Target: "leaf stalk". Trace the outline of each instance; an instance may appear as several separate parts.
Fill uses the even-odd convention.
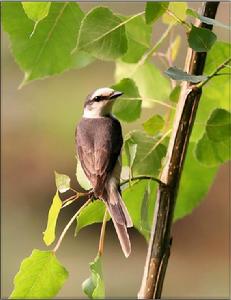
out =
[[[105,206],[105,211],[103,220],[101,228],[100,238],[99,242],[98,255],[101,256],[103,255],[104,250],[104,246],[105,234],[107,221],[108,215],[107,209]]]
[[[227,67],[227,66],[231,61],[231,57],[230,57],[227,59],[214,70],[215,71],[211,73],[207,78],[207,79],[202,82],[201,82],[195,86],[197,86],[197,88],[200,88],[207,84],[213,77],[220,75],[230,75],[230,73],[223,74],[219,74],[217,73],[223,69],[223,68]]]
[[[60,236],[56,244],[56,245],[53,250],[54,253],[58,250],[66,233],[72,224],[75,220],[76,218],[81,212],[91,201],[91,199],[88,199],[81,207],[73,216],[65,227]]]

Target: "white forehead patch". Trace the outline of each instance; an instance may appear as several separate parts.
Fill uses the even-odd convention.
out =
[[[114,90],[110,88],[104,87],[105,88],[100,88],[95,91],[92,95],[92,99],[98,96],[102,96],[106,97],[111,95],[114,91]]]

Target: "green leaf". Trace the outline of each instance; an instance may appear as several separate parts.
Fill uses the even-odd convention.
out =
[[[216,42],[210,51],[208,52],[205,65],[205,70],[203,71],[207,74],[213,73],[217,68],[222,63],[229,58],[230,54],[229,52],[230,48],[230,44],[225,42],[220,41],[216,41]],[[219,78],[221,80],[225,83],[228,83],[227,77],[221,77],[217,76],[219,77],[215,77],[209,82],[211,83],[215,81]],[[223,72],[227,72],[230,71],[230,68],[225,68],[224,67]],[[227,102],[227,99],[222,100],[226,102]]]
[[[185,2],[170,2],[170,4],[168,8],[169,10],[170,11],[175,14],[178,18],[184,21],[186,19],[186,15],[187,3]],[[175,18],[170,15],[166,13],[165,13],[162,18],[163,23],[168,24],[173,24],[177,22]]]
[[[135,228],[148,240],[149,238],[153,215],[155,196],[156,198],[156,184],[154,181],[144,180],[140,180],[130,186],[129,188],[128,184],[123,190],[122,197],[130,214]],[[96,200],[83,209],[80,214],[77,218],[77,223],[76,234],[85,227],[95,223],[102,223],[105,211],[105,207],[104,203],[100,200]],[[147,189],[148,194],[144,200],[144,194]],[[144,215],[147,214],[147,220],[144,220]],[[108,220],[110,220],[110,216],[108,216]]]
[[[199,75],[191,75],[184,71],[175,67],[169,67],[165,72],[169,77],[175,80],[179,80],[186,81],[190,82],[197,83],[206,79],[207,79],[207,76]]]
[[[38,22],[45,18],[48,15],[51,3],[52,2],[22,2],[22,5],[25,12],[28,17],[29,18],[35,22]]]
[[[186,14],[194,17],[199,19],[204,23],[210,25],[216,26],[230,30],[231,28],[231,27],[220,22],[214,19],[209,18],[198,14],[195,10],[189,9],[187,9],[186,12]]]
[[[76,236],[80,230],[89,225],[96,223],[101,223],[103,219],[105,211],[105,205],[102,200],[95,200],[89,204],[83,209],[82,209],[80,213],[77,217],[77,225],[76,229],[75,234]],[[108,217],[108,221],[110,218],[111,217]]]
[[[130,143],[137,144],[137,149],[135,159],[133,165],[133,171],[134,175],[141,175],[154,176],[159,173],[161,166],[161,161],[165,155],[166,151],[166,147],[159,141],[160,137],[153,137],[149,136],[143,132],[136,130],[138,131],[133,131],[129,133],[125,143]]]
[[[210,50],[215,42],[217,38],[215,34],[211,31],[205,28],[202,28],[196,27],[192,25],[192,28],[188,36],[188,42],[190,47],[194,50],[198,52],[206,52]]]
[[[100,59],[107,60],[113,60],[123,55],[127,50],[127,41],[126,37],[125,28],[121,19],[114,14],[111,10],[105,7],[98,7],[94,8],[86,14],[81,23],[77,42],[76,49],[86,51],[90,53],[95,57]]]
[[[169,96],[169,98],[172,102],[176,103],[178,102],[181,90],[181,88],[178,84],[171,92]]]
[[[91,299],[103,299],[105,296],[105,287],[103,279],[102,268],[101,258],[98,254],[94,261],[90,263],[90,266],[91,276],[82,283],[82,288],[85,294]]]
[[[95,60],[89,53],[81,51],[76,51],[72,56],[72,63],[71,68],[80,69],[85,67],[91,63]]]
[[[153,116],[142,124],[144,129],[148,134],[153,135],[157,134],[163,127],[164,125],[164,120],[159,114]]]
[[[125,78],[115,85],[112,86],[113,89],[120,91],[124,93],[115,103],[113,107],[113,114],[122,121],[131,122],[139,118],[140,116],[141,110],[141,106],[142,102],[140,97],[139,92],[133,80],[129,79],[130,78]]]
[[[145,15],[146,23],[149,24],[155,22],[158,18],[162,16],[167,9],[169,5],[169,2],[147,2],[146,5],[145,11]]]
[[[149,180],[145,190],[141,206],[140,223],[140,231],[145,233],[144,235],[148,241],[149,238],[151,229],[151,225],[149,221],[148,215],[149,209],[149,204],[151,192],[150,186],[150,182]]]
[[[214,140],[209,139],[206,133],[204,133],[204,134],[200,140],[198,141],[195,152],[196,157],[200,163],[208,167],[218,166],[219,165],[229,160],[230,158],[230,144],[231,140],[229,139],[217,141],[212,141]]]
[[[144,236],[147,241],[150,236],[150,231],[152,224],[156,194],[156,189],[157,185],[154,181],[150,180],[140,180],[130,186],[123,191],[123,199],[125,203],[133,222],[134,227]]]
[[[88,56],[83,64],[78,62],[78,60],[82,60],[84,55],[83,53],[79,56],[78,52],[74,55],[70,54],[75,44],[80,25],[81,20],[84,14],[80,9],[78,4],[74,2],[55,2],[51,4],[49,15],[45,19],[41,20],[37,26],[36,30],[30,39],[30,36],[34,26],[34,22],[27,17],[20,2],[5,2],[1,4],[4,12],[2,18],[4,30],[9,34],[13,56],[21,68],[25,73],[24,84],[29,81],[60,73],[68,69],[78,66],[79,63],[81,67],[92,61]]]
[[[60,193],[63,193],[69,190],[70,188],[70,177],[64,174],[60,174],[57,172],[55,172],[55,180],[56,186],[57,188]]]
[[[54,253],[50,251],[41,251],[36,249],[32,252],[31,256],[23,260],[19,271],[16,275],[14,279],[14,289],[10,297],[12,299],[42,299],[53,298],[59,291],[62,287],[68,276],[68,272],[59,262],[56,257]]]
[[[84,172],[83,170],[80,162],[78,158],[77,160],[76,171],[76,175],[77,181],[83,189],[87,190],[91,189],[91,184]]]
[[[207,135],[210,140],[219,142],[224,140],[230,138],[231,134],[231,113],[223,109],[218,108],[213,111],[206,125],[206,131]]]
[[[147,62],[140,66],[137,64],[127,64],[119,60],[116,64],[116,72],[115,76],[118,81],[124,78],[129,78],[133,79],[137,86],[140,94],[144,102],[148,102],[150,103],[154,100],[167,100],[169,96],[170,90],[170,83],[168,79],[162,75],[162,72],[152,63]]]
[[[225,76],[215,76],[209,83],[204,86],[197,113],[192,133],[190,139],[196,142],[202,137],[205,131],[206,122],[209,118],[213,110],[219,107],[224,109],[229,110],[230,86],[231,82],[230,81],[231,77]],[[210,74],[221,64],[230,56],[230,43],[220,42],[217,41],[212,48],[208,53],[206,61],[204,73]],[[223,73],[229,73],[230,69],[227,67],[223,69]]]
[[[125,24],[127,39],[128,44],[127,45],[127,51],[121,58],[124,62],[131,63],[135,63],[139,61],[143,55],[150,47],[151,40],[152,34],[152,28],[151,26],[146,24],[143,16],[138,16],[133,19]],[[122,17],[121,16],[119,17],[124,21],[132,17]]]
[[[198,15],[199,17],[199,15],[195,10],[191,9],[188,8],[186,11],[186,13],[187,15],[192,16],[197,18]]]
[[[137,150],[137,144],[134,144],[131,140],[127,140],[125,144],[125,147],[124,147],[126,155],[128,167],[129,167],[129,178],[131,184],[131,178],[133,173],[132,170],[133,164],[136,156]]]
[[[62,202],[60,198],[59,197],[58,191],[57,191],[53,199],[52,205],[51,206],[49,210],[47,225],[45,232],[42,234],[44,234],[43,239],[46,245],[50,245],[55,239],[55,232],[57,219],[60,212],[62,206]]]
[[[128,164],[130,168],[132,168],[135,158],[137,150],[137,144],[132,143],[131,140],[127,140],[127,142],[125,144],[125,150],[127,157]]]
[[[201,165],[197,160],[193,154],[195,146],[195,143],[190,142],[189,147],[187,151],[186,160],[184,166],[180,183],[179,190],[176,203],[176,207],[174,213],[174,219],[176,220],[181,218],[189,214],[196,208],[206,195],[209,190],[217,172],[217,168],[209,168]]]

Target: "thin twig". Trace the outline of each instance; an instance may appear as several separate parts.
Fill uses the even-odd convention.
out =
[[[100,238],[99,242],[98,255],[101,256],[102,256],[104,249],[104,247],[105,233],[107,220],[108,216],[107,209],[105,206],[105,211],[103,220],[101,228]]]
[[[68,202],[75,199],[76,198],[77,200],[78,195],[73,195],[63,201],[62,203],[62,207]]]
[[[141,64],[142,65],[149,59],[153,56],[153,55],[159,48],[163,42],[167,37],[173,27],[173,24],[170,24],[167,28],[165,32],[161,35],[161,37],[153,47],[146,53],[144,55],[138,63],[138,68]]]
[[[120,187],[121,187],[126,184],[129,183],[129,180],[133,181],[142,180],[151,180],[155,181],[160,184],[162,184],[162,182],[158,179],[152,176],[145,176],[139,175],[141,176],[135,176],[129,179],[127,179],[120,183]]]
[[[66,207],[68,202],[71,201],[71,203],[72,203],[77,200],[81,197],[84,196],[89,195],[89,192],[79,192],[74,189],[70,187],[70,191],[71,189],[74,193],[75,191],[75,195],[73,195],[66,199],[62,202],[62,207],[60,208],[62,208]]]
[[[144,98],[144,100],[150,101],[151,103],[151,101],[155,103],[157,103],[168,108],[175,110],[176,108],[174,105],[166,103],[166,102],[155,99],[149,98]]]
[[[65,227],[60,236],[53,250],[53,252],[56,252],[59,248],[66,233],[76,218],[81,212],[92,200],[91,198],[87,200],[81,207],[73,216]],[[105,213],[101,229],[101,232],[99,245],[99,249],[98,253],[101,255],[103,252],[103,243],[105,232],[106,223],[107,219],[107,210],[105,210]],[[155,181],[161,184],[161,181],[158,179],[154,177],[150,176],[137,176],[130,179],[131,181],[144,180],[146,179]],[[129,182],[129,179],[125,179],[120,185],[121,187]],[[76,200],[73,198],[74,199],[70,199],[75,196],[72,196],[64,201],[65,203],[72,200]],[[81,193],[81,196],[85,195],[89,195],[90,198],[91,194],[87,193]]]
[[[219,74],[215,74],[214,76],[230,76],[231,73],[217,73]]]
[[[70,190],[77,194],[80,193],[78,191],[71,187],[70,186]]]
[[[166,102],[164,101],[159,100],[151,98],[144,97],[144,98],[141,99],[145,100],[151,102],[157,103],[168,108],[174,109],[174,110],[176,109],[174,105],[170,104],[167,103],[167,99]],[[140,99],[142,98],[135,97],[129,98],[125,97],[121,99],[126,100],[142,100]]]
[[[168,68],[170,67],[169,64],[168,60],[165,54],[160,52],[157,52],[153,54],[153,56],[157,56],[163,64],[164,66],[164,67]]]
[[[75,220],[78,215],[80,214],[83,209],[84,208],[91,202],[91,198],[90,200],[89,198],[73,216],[65,227],[60,236],[53,250],[53,252],[56,252],[59,248],[64,237],[66,233],[72,224]]]
[[[171,133],[172,129],[169,129],[168,131],[164,133],[161,137],[153,146],[149,151],[142,159],[140,162],[144,161],[152,152],[156,149],[167,136]]]
[[[191,25],[185,21],[179,18],[174,12],[169,9],[167,9],[166,13],[167,11],[167,15],[168,14],[172,17],[180,24],[186,27],[187,30],[190,30],[191,29]]]
[[[130,74],[127,75],[130,77],[132,77],[138,69],[140,67],[149,59],[152,57],[155,52],[156,52],[163,42],[167,37],[169,33],[173,27],[173,24],[170,24],[166,30],[154,46],[147,52],[143,55],[139,61],[132,70]]]
[[[230,57],[227,59],[215,69],[215,71],[207,77],[207,79],[200,83],[195,86],[199,87],[197,88],[202,87],[206,84],[215,76],[220,75],[224,75],[222,74],[218,74],[218,72],[222,70],[222,69],[226,67],[227,64],[231,62],[231,57]],[[227,74],[230,75],[230,74],[231,73]]]

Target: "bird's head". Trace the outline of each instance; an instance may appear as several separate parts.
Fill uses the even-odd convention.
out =
[[[95,118],[105,116],[111,113],[111,110],[115,99],[116,99],[124,93],[117,91],[116,91],[111,88],[99,88],[92,93],[87,96],[84,106],[84,117],[89,118]]]

